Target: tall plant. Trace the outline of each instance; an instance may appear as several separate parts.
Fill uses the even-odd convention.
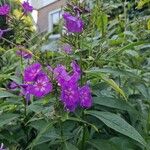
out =
[[[68,150],[72,149],[79,150],[110,150],[128,150],[130,149],[149,150],[149,97],[150,93],[148,73],[149,75],[149,44],[147,23],[148,19],[143,20],[146,9],[141,10],[141,14],[136,13],[139,9],[135,9],[137,5],[134,1],[131,3],[127,1],[120,3],[113,4],[108,1],[86,1],[80,2],[76,0],[71,0],[64,9],[63,18],[64,25],[60,42],[60,51],[53,52],[49,51],[44,52],[38,51],[34,52],[21,47],[17,53],[20,58],[20,65],[15,66],[12,70],[6,70],[10,73],[6,76],[6,72],[0,76],[0,83],[2,83],[0,91],[0,97],[2,101],[0,105],[2,111],[0,117],[1,140],[5,146],[11,149],[36,149]],[[11,55],[8,53],[2,57],[4,59]],[[129,12],[135,12],[136,17],[132,16]],[[14,52],[12,57],[15,58]]]

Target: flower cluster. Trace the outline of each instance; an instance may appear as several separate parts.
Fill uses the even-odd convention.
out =
[[[30,5],[28,1],[24,1],[22,4],[22,7],[24,11],[24,13],[27,13],[25,14],[32,12],[33,11],[33,7]]]
[[[3,4],[5,5],[0,6],[0,16],[4,16],[9,14],[10,12],[10,6],[7,4]]]
[[[27,102],[30,101],[30,96],[32,95],[40,98],[43,97],[52,91],[52,85],[49,78],[46,74],[42,69],[42,67],[40,63],[35,63],[25,68],[23,76],[23,79],[24,83],[22,84],[18,84],[14,82],[11,82],[9,86],[9,88],[13,90],[17,88],[21,88],[22,92],[21,92],[25,97]]]
[[[52,91],[52,85],[49,78],[42,69],[41,65],[39,63],[35,63],[31,65],[26,68],[24,72],[24,84],[22,86],[23,90],[23,94],[27,97],[29,97],[29,95],[33,95],[37,97],[42,97],[46,95],[47,94]]]
[[[69,13],[65,12],[63,15],[63,17],[65,20],[66,25],[65,25],[68,31],[68,32],[75,33],[79,33],[83,31],[84,23],[80,17],[73,16]]]
[[[71,65],[73,69],[73,73],[71,75],[67,72],[65,67],[62,65],[58,65],[54,70],[54,74],[59,86],[61,87],[61,97],[60,97],[66,109],[71,112],[75,111],[75,110],[79,105],[84,108],[90,108],[92,105],[92,98],[90,89],[88,85],[84,85],[84,86],[80,88],[78,82],[80,78],[82,72],[81,72],[80,68],[76,62],[77,61],[73,61],[71,64]]]
[[[11,8],[9,4],[6,3],[0,6],[0,16],[5,16],[9,15],[9,14],[11,10]],[[24,17],[22,16],[33,11],[33,7],[29,4],[28,0],[26,1],[24,1],[21,5],[23,9],[24,12],[25,13],[21,16]],[[2,38],[4,33],[8,31],[10,31],[10,29],[4,29],[6,30],[0,29],[0,40]],[[10,16],[9,18],[11,18]]]

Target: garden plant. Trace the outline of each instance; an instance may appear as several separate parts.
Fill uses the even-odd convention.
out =
[[[61,37],[58,44],[59,49],[42,51],[42,46],[48,39],[49,34],[38,34],[34,28],[31,15],[33,8],[27,0],[21,3],[19,0],[1,0],[0,3],[0,145],[0,150],[150,150],[150,0],[68,0],[63,10],[62,18],[60,25],[61,31],[60,33]]]

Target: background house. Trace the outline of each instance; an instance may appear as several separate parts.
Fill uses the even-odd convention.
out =
[[[47,31],[52,32],[54,28],[55,25],[58,24],[61,17],[62,8],[65,4],[65,0],[30,0],[31,5],[33,6],[35,10],[33,12],[33,17],[34,15],[35,22],[37,25],[37,29],[39,32],[43,32]]]
[[[54,51],[59,49],[58,42],[58,41],[60,37],[59,31],[55,29],[59,28],[59,22],[62,16],[62,8],[64,7],[65,3],[66,0],[31,0],[29,1],[34,8],[34,11],[32,13],[33,18],[35,22],[37,29],[38,33],[47,32],[53,33],[49,36],[49,40],[47,44],[42,45],[41,51],[49,50],[54,50]]]

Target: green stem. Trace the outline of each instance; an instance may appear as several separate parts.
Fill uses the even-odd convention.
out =
[[[10,41],[3,37],[0,38],[2,39],[8,43],[16,47],[17,45],[14,43]]]
[[[81,150],[85,150],[85,133],[86,129],[84,124],[83,129],[83,135],[82,139]]]
[[[82,51],[80,45],[80,37],[78,34],[77,38],[77,42],[76,40],[77,44],[77,48],[79,51],[80,62],[81,76],[81,87],[83,84],[83,64],[82,55]],[[85,150],[85,139],[86,141],[85,136],[86,129],[84,124],[83,127],[83,133],[81,145],[81,150]],[[82,110],[82,117],[84,121],[84,110]]]
[[[58,122],[60,129],[61,142],[64,143],[64,135],[63,130],[62,121],[60,117],[62,117],[60,115],[60,112],[58,111],[58,116],[60,116],[59,119],[58,117]],[[54,108],[56,112],[58,110],[60,110],[56,108],[59,106],[60,106],[59,103],[58,95],[57,84],[55,84],[55,95],[56,101],[55,108]],[[57,112],[56,113],[57,115]]]
[[[83,66],[82,55],[82,51],[80,45],[80,37],[81,36],[77,35],[77,42],[76,40],[77,44],[77,48],[79,51],[80,62],[81,76],[81,81],[80,79],[81,83],[81,87],[83,84]]]

